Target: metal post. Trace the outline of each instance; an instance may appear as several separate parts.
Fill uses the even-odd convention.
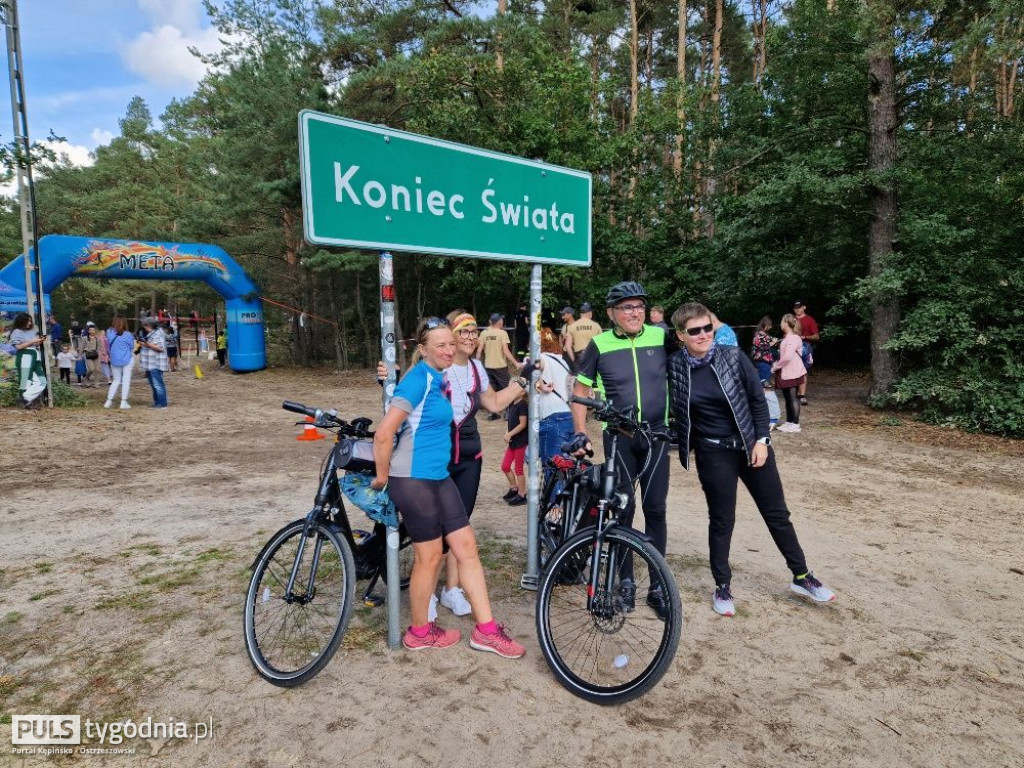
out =
[[[22,236],[25,264],[26,294],[26,308],[40,334],[47,337],[47,330],[41,269],[41,257],[36,246],[36,229],[35,204],[31,165],[31,147],[29,139],[23,67],[20,45],[20,34],[16,0],[0,0],[0,8],[6,28],[6,35],[13,124],[16,149],[15,157],[17,186],[20,204]],[[52,380],[50,361],[51,350],[48,340],[40,347],[47,383],[47,400],[49,407],[53,407]]]
[[[539,435],[540,417],[539,398],[535,396],[536,390],[535,385],[540,373],[535,370],[530,384],[528,444],[528,453],[527,566],[526,573],[522,576],[521,585],[524,589],[537,590],[539,578],[539,561],[538,526],[542,477],[542,466]],[[540,333],[542,290],[542,267],[539,263],[532,266],[530,285],[530,360],[537,361],[540,357]]]
[[[384,382],[382,399],[385,412],[393,395],[397,378],[396,369],[395,296],[393,274],[393,256],[387,252],[381,252],[379,259],[380,295],[381,299],[381,357],[387,369],[387,376]],[[387,596],[388,647],[394,651],[401,647],[400,612],[399,546],[400,540],[398,528],[388,527],[386,545]]]

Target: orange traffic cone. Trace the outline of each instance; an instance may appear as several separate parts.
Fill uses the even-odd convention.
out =
[[[314,418],[310,416],[307,416],[303,432],[295,438],[299,441],[312,441],[324,439],[324,436],[320,434],[314,424]]]

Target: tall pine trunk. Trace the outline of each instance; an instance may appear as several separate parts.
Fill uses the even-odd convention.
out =
[[[685,100],[686,94],[686,48],[688,5],[687,0],[678,0],[677,70],[678,99],[677,104],[677,117],[678,127],[676,137],[676,150],[674,156],[674,169],[677,182],[681,182],[682,176],[686,122]]]
[[[875,181],[871,189],[871,221],[869,239],[869,276],[873,278],[882,273],[892,253],[896,235],[898,209],[895,185],[890,177],[895,167],[897,154],[896,132],[897,126],[896,86],[892,7],[887,0],[874,0],[870,4],[874,17],[875,30],[873,44],[869,54],[869,168]],[[900,307],[897,298],[879,290],[872,300],[871,355],[872,383],[870,393],[871,397],[883,397],[891,391],[898,374],[898,354],[883,347],[894,336],[900,321]]]

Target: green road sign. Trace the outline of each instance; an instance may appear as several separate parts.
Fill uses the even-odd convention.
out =
[[[306,110],[299,114],[302,189],[305,237],[312,244],[581,266],[591,265],[591,177],[588,173]]]

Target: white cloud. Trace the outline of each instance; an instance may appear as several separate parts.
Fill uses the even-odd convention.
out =
[[[155,25],[170,25],[187,32],[198,31],[201,19],[205,14],[200,11],[201,3],[197,0],[139,0],[139,7],[149,15]]]
[[[69,163],[74,166],[90,166],[94,164],[95,158],[90,149],[84,146],[71,144],[67,142],[56,142],[44,140],[39,143],[54,151],[57,157],[56,161],[60,163]],[[12,177],[6,183],[0,184],[0,195],[7,197],[16,197],[18,192],[16,177]],[[42,162],[34,166],[33,178],[37,180],[46,176],[46,169],[50,162]]]
[[[90,134],[90,137],[96,146],[109,144],[115,136],[115,134],[108,130],[98,128],[94,128]]]
[[[48,147],[56,153],[58,162],[65,162],[75,166],[90,166],[94,164],[95,158],[90,149],[84,146],[71,144],[67,142],[62,142],[42,141],[40,143]]]
[[[220,47],[217,30],[213,28],[187,33],[172,25],[163,25],[152,31],[143,33],[128,45],[123,57],[127,68],[150,82],[168,86],[197,84],[206,73],[206,66],[188,50],[191,46],[203,53],[212,53]]]

